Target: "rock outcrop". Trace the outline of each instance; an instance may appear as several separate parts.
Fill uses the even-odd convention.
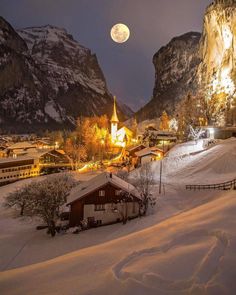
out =
[[[197,80],[198,82],[197,75],[198,67],[201,61],[199,54],[199,49],[201,34],[196,32],[191,32],[175,38],[170,41],[170,43],[160,49],[153,57],[153,62],[155,69],[155,83],[152,100],[137,113],[137,117],[139,121],[147,119],[152,119],[160,116],[164,109],[169,113],[173,113],[176,105],[185,95],[188,92],[193,92],[198,88]]]

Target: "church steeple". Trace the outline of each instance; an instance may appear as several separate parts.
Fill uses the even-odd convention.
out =
[[[119,120],[117,115],[116,104],[116,96],[114,96],[114,101],[113,112],[111,120],[112,123],[119,123]]]
[[[116,109],[116,98],[114,95],[114,100],[113,113],[111,119],[111,137],[113,144],[116,141],[117,137],[118,124],[119,122]]]

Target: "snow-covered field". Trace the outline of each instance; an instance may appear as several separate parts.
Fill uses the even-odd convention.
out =
[[[236,191],[204,191],[190,192],[185,190],[185,184],[206,183],[216,183],[236,178],[236,139],[231,139],[222,142],[212,148],[195,154],[180,155],[174,149],[163,162],[163,179],[165,186],[165,194],[158,195],[159,163],[154,163],[152,167],[157,182],[152,192],[158,197],[157,207],[151,210],[149,216],[131,221],[126,225],[119,224],[90,230],[76,235],[71,234],[61,235],[52,238],[43,231],[35,231],[35,224],[31,220],[14,218],[15,213],[11,210],[0,209],[0,282],[0,294],[125,294],[163,294],[236,294]],[[20,182],[0,188],[0,200],[2,201],[5,195],[24,182]],[[82,175],[84,180],[94,175]]]

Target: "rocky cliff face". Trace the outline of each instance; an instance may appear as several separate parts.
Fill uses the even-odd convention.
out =
[[[215,0],[207,9],[204,20],[204,26],[201,44],[200,53],[202,57],[202,62],[199,67],[198,74],[199,83],[207,94],[210,98],[213,94],[217,94],[222,97],[226,96],[228,103],[228,107],[232,115],[232,113],[234,106],[236,94],[236,17],[236,0]],[[230,120],[233,118],[227,118]]]
[[[140,122],[141,120],[150,119],[160,116],[164,109],[169,113],[173,113],[176,105],[183,96],[188,92],[194,92],[197,88],[197,73],[198,67],[201,61],[199,54],[199,42],[201,37],[201,33],[191,32],[172,39],[170,43],[160,49],[153,57],[153,62],[155,69],[155,84],[153,94],[153,99],[136,114]]]
[[[153,61],[156,73],[153,95],[153,99],[141,110],[138,113],[139,120],[150,119],[160,115],[164,109],[172,115],[178,101],[189,92],[194,93],[199,91],[203,92],[210,97],[214,94],[223,94],[227,97],[228,105],[231,114],[229,120],[233,123],[235,114],[234,103],[235,105],[236,61],[236,0],[215,0],[207,9],[205,14],[203,32],[201,39],[199,33],[189,33],[174,39],[166,46],[160,49],[154,56]]]
[[[104,76],[99,66],[96,56],[88,49],[82,46],[69,35],[64,29],[48,26],[33,28],[27,28],[16,32],[2,17],[0,20],[0,128],[5,131],[20,132],[29,132],[41,129],[52,129],[73,127],[78,116],[85,116],[100,115],[105,113],[110,114],[112,109],[113,100],[107,88]],[[123,116],[121,110],[119,115]]]

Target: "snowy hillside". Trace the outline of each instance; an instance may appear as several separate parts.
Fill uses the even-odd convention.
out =
[[[233,180],[236,176],[236,139],[232,138],[219,143],[209,149],[204,149],[203,141],[201,140],[197,143],[192,142],[178,145],[173,149],[163,161],[163,174],[164,182],[169,183],[177,182],[183,184],[209,184]],[[160,162],[153,163],[153,171],[160,171]]]
[[[236,285],[235,281],[236,271],[235,267],[236,263],[235,249],[236,245],[236,228],[235,223],[236,205],[235,190],[227,191],[185,191],[185,184],[198,182],[202,183],[215,182],[236,178],[236,138],[220,142],[210,149],[191,154],[188,147],[191,143],[186,143],[187,154],[183,155],[183,145],[177,146],[163,162],[164,171],[163,178],[165,188],[159,196],[158,192],[159,168],[158,162],[151,165],[157,179],[152,193],[157,197],[157,206],[149,211],[149,216],[130,221],[125,226],[120,224],[92,229],[76,235],[72,234],[58,235],[53,239],[46,235],[44,231],[35,231],[36,222],[28,219],[16,219],[14,211],[0,208],[0,254],[0,289],[3,294],[62,294],[97,295],[108,294],[106,290],[112,290],[112,294],[141,295],[180,295],[185,294],[202,295],[231,295],[236,293]],[[0,203],[7,193],[22,185],[27,180],[0,188]],[[85,174],[76,176],[84,180],[94,176]],[[34,288],[40,283],[40,288]]]

